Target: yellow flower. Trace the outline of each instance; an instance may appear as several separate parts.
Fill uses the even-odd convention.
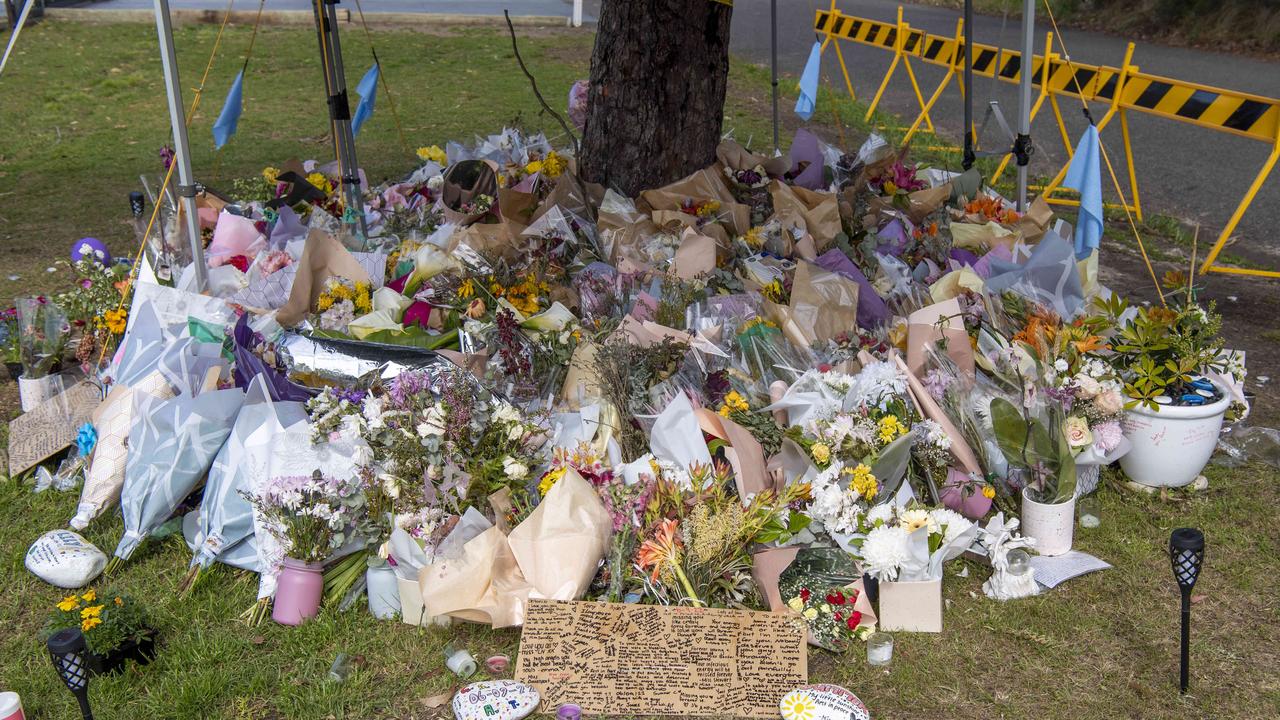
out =
[[[457,292],[457,297],[465,299],[475,296],[475,285],[472,279],[469,278],[462,281],[459,286]]]
[[[262,170],[262,176],[266,183],[275,186],[278,182],[278,178],[281,171],[277,168],[268,166]]]
[[[552,469],[545,473],[540,482],[538,488],[541,495],[545,496],[550,490],[564,475],[566,471],[564,467],[561,467]]]
[[[736,391],[730,391],[724,398],[724,404],[732,411],[738,411],[745,412],[749,410],[749,404],[741,394]]]
[[[113,334],[122,334],[126,328],[128,314],[126,310],[117,308],[119,309],[109,310],[104,313],[102,320],[102,327],[104,327]]]
[[[335,302],[334,297],[327,293],[322,293],[317,299],[316,307],[319,312],[327,311]]]
[[[992,486],[988,485],[983,487],[981,491],[983,496],[988,499],[993,499],[996,494],[996,489]]]
[[[98,606],[93,606],[82,609],[80,615],[82,619],[94,618],[99,617],[105,605],[96,605]]]
[[[543,162],[539,161],[531,161],[525,167],[525,172],[531,175],[540,172],[543,168]]]
[[[810,454],[817,463],[824,465],[829,462],[831,453],[829,445],[822,443],[815,443],[810,449]]]
[[[115,605],[119,606],[123,606],[124,602],[122,598],[117,596],[114,600]]]
[[[82,631],[87,632],[102,623],[101,618],[93,617],[84,620],[81,625]]]
[[[885,181],[883,184],[883,190],[886,195],[891,195],[895,194],[898,188],[897,188],[896,184],[891,181]]]
[[[541,169],[544,175],[553,178],[559,177],[566,170],[566,163],[560,155],[554,151],[550,151],[541,164]]]
[[[866,500],[871,501],[878,494],[878,483],[869,466],[859,463],[854,469],[845,468],[844,473],[851,476],[849,489]]]
[[[802,612],[804,608],[803,599],[799,596],[795,596],[788,601],[788,606],[793,610],[797,612]]]
[[[728,418],[730,414],[730,410],[727,405],[721,405],[718,411],[719,415],[725,418]]]
[[[92,602],[96,600],[96,592],[91,589],[85,593],[81,596],[82,600],[86,602]]]
[[[813,608],[809,608],[802,613],[804,618],[809,621],[815,620],[818,615],[817,609]]]
[[[313,172],[306,176],[306,181],[327,194],[333,191],[333,187],[329,180],[320,172]]]
[[[447,153],[437,145],[431,145],[417,148],[416,153],[421,160],[435,162],[443,166],[447,163]]]
[[[60,610],[64,612],[69,612],[78,607],[78,598],[74,595],[66,597],[55,606]]]
[[[887,443],[907,432],[906,426],[902,424],[896,416],[892,415],[882,417],[878,424],[879,428],[879,439],[881,443]]]
[[[763,247],[765,240],[763,228],[758,226],[750,229],[742,237],[743,241],[750,249],[757,250]]]

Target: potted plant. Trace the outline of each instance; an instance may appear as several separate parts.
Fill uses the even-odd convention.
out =
[[[98,675],[118,672],[130,658],[141,664],[148,664],[155,656],[156,633],[150,625],[145,608],[131,597],[108,590],[100,592],[91,589],[81,595],[69,595],[56,605],[45,626],[45,637],[64,629],[79,628],[85,637],[88,651],[86,663],[91,672]]]
[[[1068,439],[1072,429],[1057,403],[1045,403],[1042,409],[1024,411],[1005,398],[995,397],[990,402],[989,411],[996,442],[1008,465],[1008,484],[1011,489],[1021,487],[1023,534],[1036,539],[1036,550],[1043,555],[1061,555],[1071,550],[1074,522],[1076,477],[1075,454]]]
[[[885,631],[941,632],[943,604],[941,590],[944,563],[957,557],[971,545],[978,532],[978,526],[957,512],[946,508],[930,508],[914,501],[905,507],[890,503],[874,506],[860,521],[860,528],[866,534],[855,542],[853,554],[860,559],[865,574],[878,582],[878,627]]]
[[[1220,332],[1222,320],[1211,302],[1206,309],[1196,302],[1194,287],[1187,282],[1178,293],[1165,296],[1176,305],[1143,307],[1129,313],[1121,300],[1108,303],[1105,309],[1118,320],[1118,329],[1112,340],[1110,361],[1122,383],[1127,400],[1123,428],[1133,448],[1120,459],[1121,466],[1133,481],[1146,486],[1183,487],[1198,477],[1214,451],[1226,412],[1233,403],[1227,390],[1203,375],[1207,373],[1223,373],[1229,370]],[[1238,363],[1237,373],[1243,375],[1243,365]],[[1171,278],[1181,284],[1180,277]]]
[[[23,412],[29,411],[56,394],[61,389],[54,374],[59,370],[63,353],[70,335],[70,326],[64,314],[59,307],[41,296],[16,299],[20,356],[23,372],[18,381]]]
[[[296,626],[318,614],[325,588],[324,563],[339,549],[358,536],[357,525],[364,521],[366,502],[359,477],[341,478],[325,478],[318,470],[312,474],[273,477],[249,498],[266,520],[269,530],[285,550],[286,555],[279,572],[272,616],[277,623]]]

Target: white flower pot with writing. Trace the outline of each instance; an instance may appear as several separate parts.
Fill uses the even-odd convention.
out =
[[[20,401],[23,412],[30,412],[62,391],[63,385],[60,374],[49,374],[41,377],[31,378],[24,375],[18,378]]]
[[[1040,503],[1031,499],[1026,489],[1023,489],[1021,527],[1023,536],[1035,538],[1036,542],[1034,546],[1035,551],[1041,555],[1048,556],[1062,555],[1070,551],[1072,546],[1075,517],[1075,498],[1059,503]]]
[[[1156,411],[1140,406],[1127,410],[1122,424],[1125,435],[1132,443],[1132,449],[1119,460],[1121,467],[1134,482],[1151,487],[1182,487],[1194,481],[1204,468],[1216,448],[1225,413],[1231,405],[1230,397],[1225,394],[1218,402],[1197,406],[1160,405]]]

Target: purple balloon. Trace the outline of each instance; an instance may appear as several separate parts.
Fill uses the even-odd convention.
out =
[[[71,250],[71,259],[73,264],[87,258],[105,266],[110,264],[111,256],[105,245],[99,239],[91,237],[84,237],[74,243]]]

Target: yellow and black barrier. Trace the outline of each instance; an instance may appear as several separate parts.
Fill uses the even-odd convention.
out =
[[[1056,197],[1074,152],[1057,97],[1073,97],[1105,106],[1105,114],[1096,122],[1099,133],[1119,114],[1131,196],[1123,205],[1143,219],[1128,123],[1129,110],[1266,142],[1273,148],[1207,256],[1200,271],[1280,277],[1280,272],[1219,266],[1215,261],[1280,158],[1280,100],[1143,73],[1132,61],[1135,46],[1130,42],[1120,67],[1090,65],[1067,59],[1054,51],[1054,36],[1046,35],[1044,55],[1034,55],[1031,63],[1032,83],[1039,93],[1030,112],[1033,121],[1046,101],[1051,105],[1068,160],[1040,193],[1049,203],[1078,205],[1078,200]],[[894,57],[865,115],[870,120],[899,64],[905,68],[921,110],[902,140],[907,144],[922,127],[935,132],[929,112],[953,78],[964,95],[964,27],[958,20],[954,36],[930,34],[904,23],[901,5],[894,23],[842,14],[833,0],[829,9],[816,11],[814,30],[825,36],[822,46],[834,45],[849,94],[856,99],[851,79],[837,40],[846,40],[894,52]],[[1021,52],[984,44],[973,43],[973,75],[1019,84],[1024,65]],[[946,75],[926,102],[911,64],[912,59],[948,69]],[[1007,154],[992,177],[993,184],[1002,175],[1012,157]]]

